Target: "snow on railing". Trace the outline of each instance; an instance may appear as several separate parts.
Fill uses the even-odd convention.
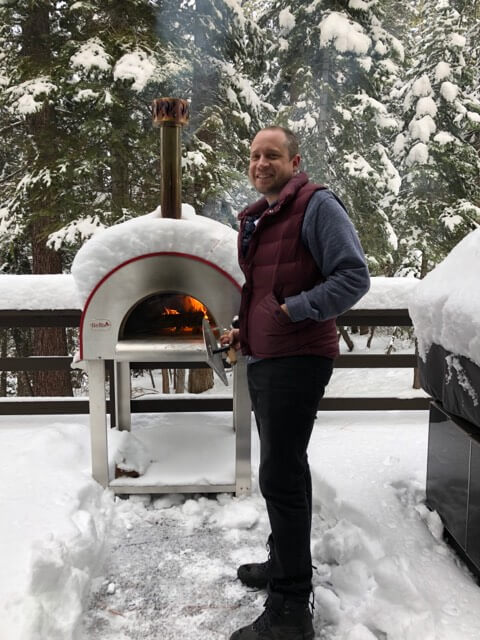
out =
[[[75,284],[71,275],[56,274],[44,276],[32,275],[0,276],[0,328],[49,326],[64,327],[78,327],[81,315]],[[407,303],[410,296],[418,281],[412,278],[374,278],[370,291],[355,307],[337,320],[338,326],[411,326]],[[393,397],[325,397],[318,408],[325,410],[388,410],[428,409],[428,398],[422,395],[405,396],[405,392]],[[132,401],[132,412],[183,411],[222,411],[231,410],[232,398],[228,396],[154,397]],[[36,399],[5,398],[0,400],[0,414],[29,414],[88,413],[88,398],[63,399],[59,398]],[[416,356],[412,353],[394,353],[390,355],[383,353],[345,353],[336,360],[336,368],[415,368]],[[0,370],[7,371],[50,370],[69,369],[72,361],[70,356],[37,357],[31,358],[0,358]],[[113,382],[113,367],[108,378]],[[169,368],[174,368],[175,363],[169,363]]]

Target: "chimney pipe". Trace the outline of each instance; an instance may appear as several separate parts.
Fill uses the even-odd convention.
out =
[[[153,126],[160,127],[161,190],[161,217],[180,219],[181,215],[181,127],[189,122],[189,105],[185,99],[166,97],[153,100],[152,107]]]

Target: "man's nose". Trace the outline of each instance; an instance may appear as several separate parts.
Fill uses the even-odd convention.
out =
[[[263,155],[261,155],[258,160],[257,165],[260,166],[264,166],[268,165],[269,162],[267,157]]]

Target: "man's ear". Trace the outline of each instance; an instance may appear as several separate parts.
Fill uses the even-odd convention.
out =
[[[293,169],[295,173],[298,169],[301,161],[301,156],[298,154],[297,154],[292,158],[293,168]]]

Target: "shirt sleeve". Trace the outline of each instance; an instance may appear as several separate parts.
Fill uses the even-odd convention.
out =
[[[288,312],[292,321],[297,322],[308,318],[321,321],[336,317],[348,310],[365,295],[370,286],[370,279],[364,253],[355,229],[343,206],[333,193],[327,190],[320,190],[313,195],[307,207],[302,228],[302,240],[311,253],[325,280],[311,289],[285,299]]]

